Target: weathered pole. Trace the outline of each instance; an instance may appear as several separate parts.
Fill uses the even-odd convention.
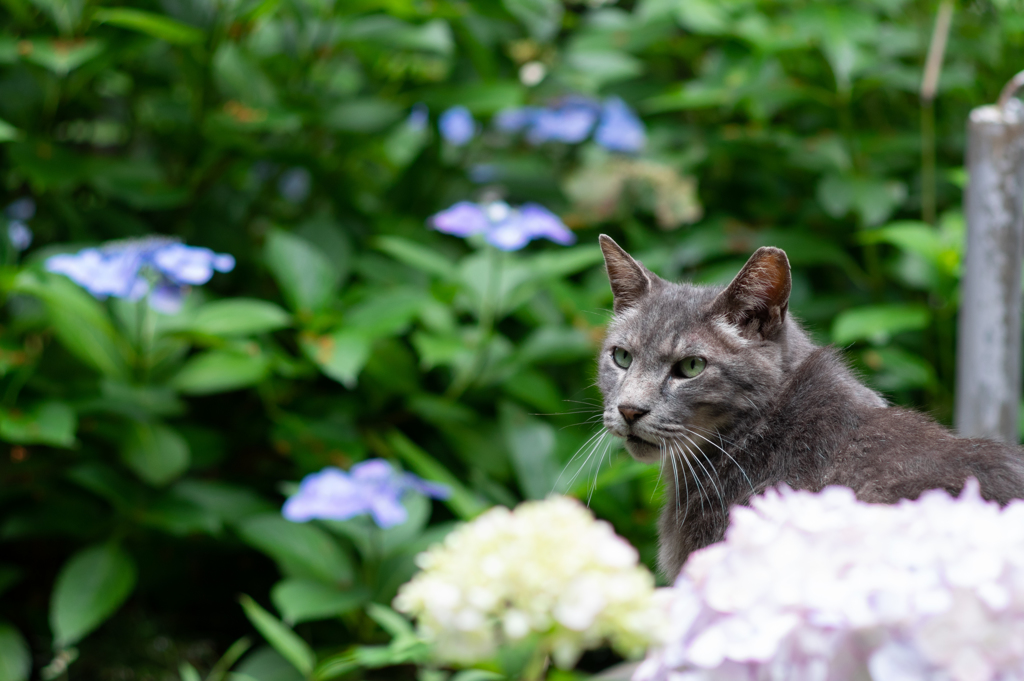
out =
[[[973,108],[968,119],[968,141],[966,162],[968,175],[965,203],[967,233],[959,317],[955,425],[961,436],[985,437],[1012,443],[1018,442],[1021,389],[1021,371],[1022,263],[1024,259],[1024,105],[1012,96],[1024,82],[1024,72],[1020,72],[1004,89],[997,104]]]

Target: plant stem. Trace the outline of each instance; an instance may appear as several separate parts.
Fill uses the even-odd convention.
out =
[[[497,313],[500,303],[500,295],[503,254],[491,245],[487,245],[488,265],[487,283],[481,302],[481,307],[478,319],[478,333],[476,341],[475,355],[472,362],[467,369],[454,379],[445,396],[454,401],[466,391],[486,368],[490,343],[493,337]]]
[[[531,658],[523,670],[522,677],[522,681],[540,681],[545,678],[547,669],[549,664],[549,657],[544,646],[539,646],[534,652]]]
[[[921,185],[922,221],[934,225],[936,217],[936,146],[934,101],[936,94],[953,13],[954,5],[952,0],[943,0],[938,8],[927,55],[920,92],[921,106],[921,136],[922,158]]]
[[[936,218],[936,151],[934,101],[930,99],[921,101],[921,139],[922,155],[921,178],[921,201],[922,221],[934,225]]]

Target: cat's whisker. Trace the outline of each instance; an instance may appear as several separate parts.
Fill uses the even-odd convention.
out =
[[[754,492],[754,488],[750,479],[741,465],[721,446],[700,433],[694,430],[692,434],[703,439],[713,446],[720,450],[739,470],[748,484],[752,493]]]
[[[596,440],[600,441],[602,434],[608,434],[607,429],[601,428],[594,433],[577,451],[564,466],[553,487],[553,491],[558,488],[558,484],[568,468],[572,463],[586,451],[589,445]],[[567,488],[571,487],[572,483],[578,475],[579,470],[572,480],[567,484]]]
[[[704,471],[707,476],[710,483],[714,488],[719,498],[723,512],[727,512],[723,494],[716,480],[718,475],[712,463],[694,441],[685,435],[683,435],[696,451],[698,456],[695,456],[688,446],[686,448],[696,462]],[[701,460],[702,455],[708,463],[708,467],[705,467]]]
[[[587,507],[589,508],[593,494],[596,490],[601,466],[604,460],[608,456],[611,446],[611,440],[607,440],[603,451],[598,460],[594,473],[594,480],[588,494],[587,503]]]
[[[574,475],[569,481],[567,487],[571,489],[576,480],[588,465],[594,454],[604,441],[609,434],[609,431],[603,429],[597,434],[596,439],[590,438],[593,442],[588,446],[584,445],[587,449],[588,453]]]
[[[710,497],[707,493],[706,490],[700,481],[688,456],[683,455],[682,451],[680,451],[680,458],[682,462],[686,464],[690,471],[693,479],[696,485],[701,505],[701,512],[704,512],[704,500],[706,496],[710,504]],[[671,440],[673,444],[683,445],[676,440]]]
[[[747,450],[743,447],[742,447],[735,441],[725,437],[721,433],[720,429],[710,429],[699,426],[692,425],[684,427],[711,435],[719,440],[723,447],[727,444],[736,449],[743,451]]]
[[[676,466],[674,453],[670,450],[668,450],[667,455],[671,463],[675,480],[675,485],[674,489],[675,493],[675,507],[676,519],[678,520],[680,503],[679,492],[678,471]],[[662,441],[659,445],[663,458],[666,456],[666,442]]]
[[[676,481],[677,513],[677,519],[681,528],[684,525],[688,516],[690,502],[689,498],[688,481],[684,473],[683,479],[684,483],[684,489],[686,496],[686,500],[683,519],[678,521],[678,478]]]
[[[591,448],[587,457],[569,484],[570,488],[577,477],[587,468],[588,471],[585,479],[589,481],[590,475],[589,470],[593,470],[593,465],[588,469],[589,464],[594,455],[601,449],[604,444],[604,453],[610,448],[611,440],[605,439],[610,435],[609,431],[605,430]],[[599,471],[601,459],[604,455],[603,453],[595,466]],[[595,477],[595,486],[596,484],[596,475]],[[588,506],[589,504],[589,495],[588,497]]]
[[[666,453],[663,445],[659,443],[660,460],[658,476],[651,498],[652,503],[654,500],[661,482],[664,471],[664,466],[663,464]]]

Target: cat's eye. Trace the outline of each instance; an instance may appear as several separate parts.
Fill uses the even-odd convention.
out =
[[[694,356],[684,358],[672,366],[672,374],[679,378],[693,378],[700,374],[706,366],[706,360],[700,357]]]
[[[620,367],[624,369],[628,368],[632,361],[632,357],[630,353],[621,347],[615,347],[612,352],[612,356],[615,363]]]

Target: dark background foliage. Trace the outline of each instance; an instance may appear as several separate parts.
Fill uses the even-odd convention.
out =
[[[0,170],[5,203],[32,198],[34,245],[20,257],[8,247],[0,280],[5,300],[0,342],[0,533],[0,678],[217,679],[233,659],[214,664],[259,618],[260,605],[297,628],[299,644],[259,629],[292,664],[270,648],[253,648],[234,671],[262,681],[294,678],[317,662],[358,677],[361,669],[401,661],[400,655],[344,666],[337,656],[354,644],[384,643],[393,634],[366,613],[369,602],[387,603],[413,569],[412,555],[484,507],[563,491],[583,497],[652,561],[658,472],[630,462],[606,442],[593,447],[600,399],[593,386],[593,359],[611,303],[595,237],[607,231],[663,277],[725,283],[757,245],[785,247],[794,265],[793,309],[819,341],[843,345],[868,382],[894,399],[950,420],[962,220],[964,125],[969,109],[994,100],[1004,82],[1024,65],[1024,8],[1010,0],[981,0],[957,4],[934,106],[922,104],[918,89],[938,6],[920,0],[862,0],[832,3],[796,0],[561,2],[557,0],[163,0],[125,5],[85,0],[4,0],[0,5]],[[182,314],[164,317],[128,301],[98,301],[41,266],[47,256],[100,242],[159,233],[235,255],[238,267],[193,291]],[[454,488],[446,505],[411,496],[409,523],[381,535],[360,520],[297,526],[279,518],[279,504],[304,474],[377,456]],[[613,154],[592,143],[533,145],[492,128],[491,116],[510,107],[547,104],[569,94],[622,98],[642,115],[649,140],[639,156]],[[461,199],[543,203],[577,232],[579,246],[536,243],[507,255],[426,229],[427,218]],[[479,132],[465,147],[444,142],[437,117],[454,104],[469,108]],[[417,103],[430,111],[425,129],[408,118]],[[596,670],[610,661],[597,656],[582,665]],[[408,665],[387,673],[413,678]]]

